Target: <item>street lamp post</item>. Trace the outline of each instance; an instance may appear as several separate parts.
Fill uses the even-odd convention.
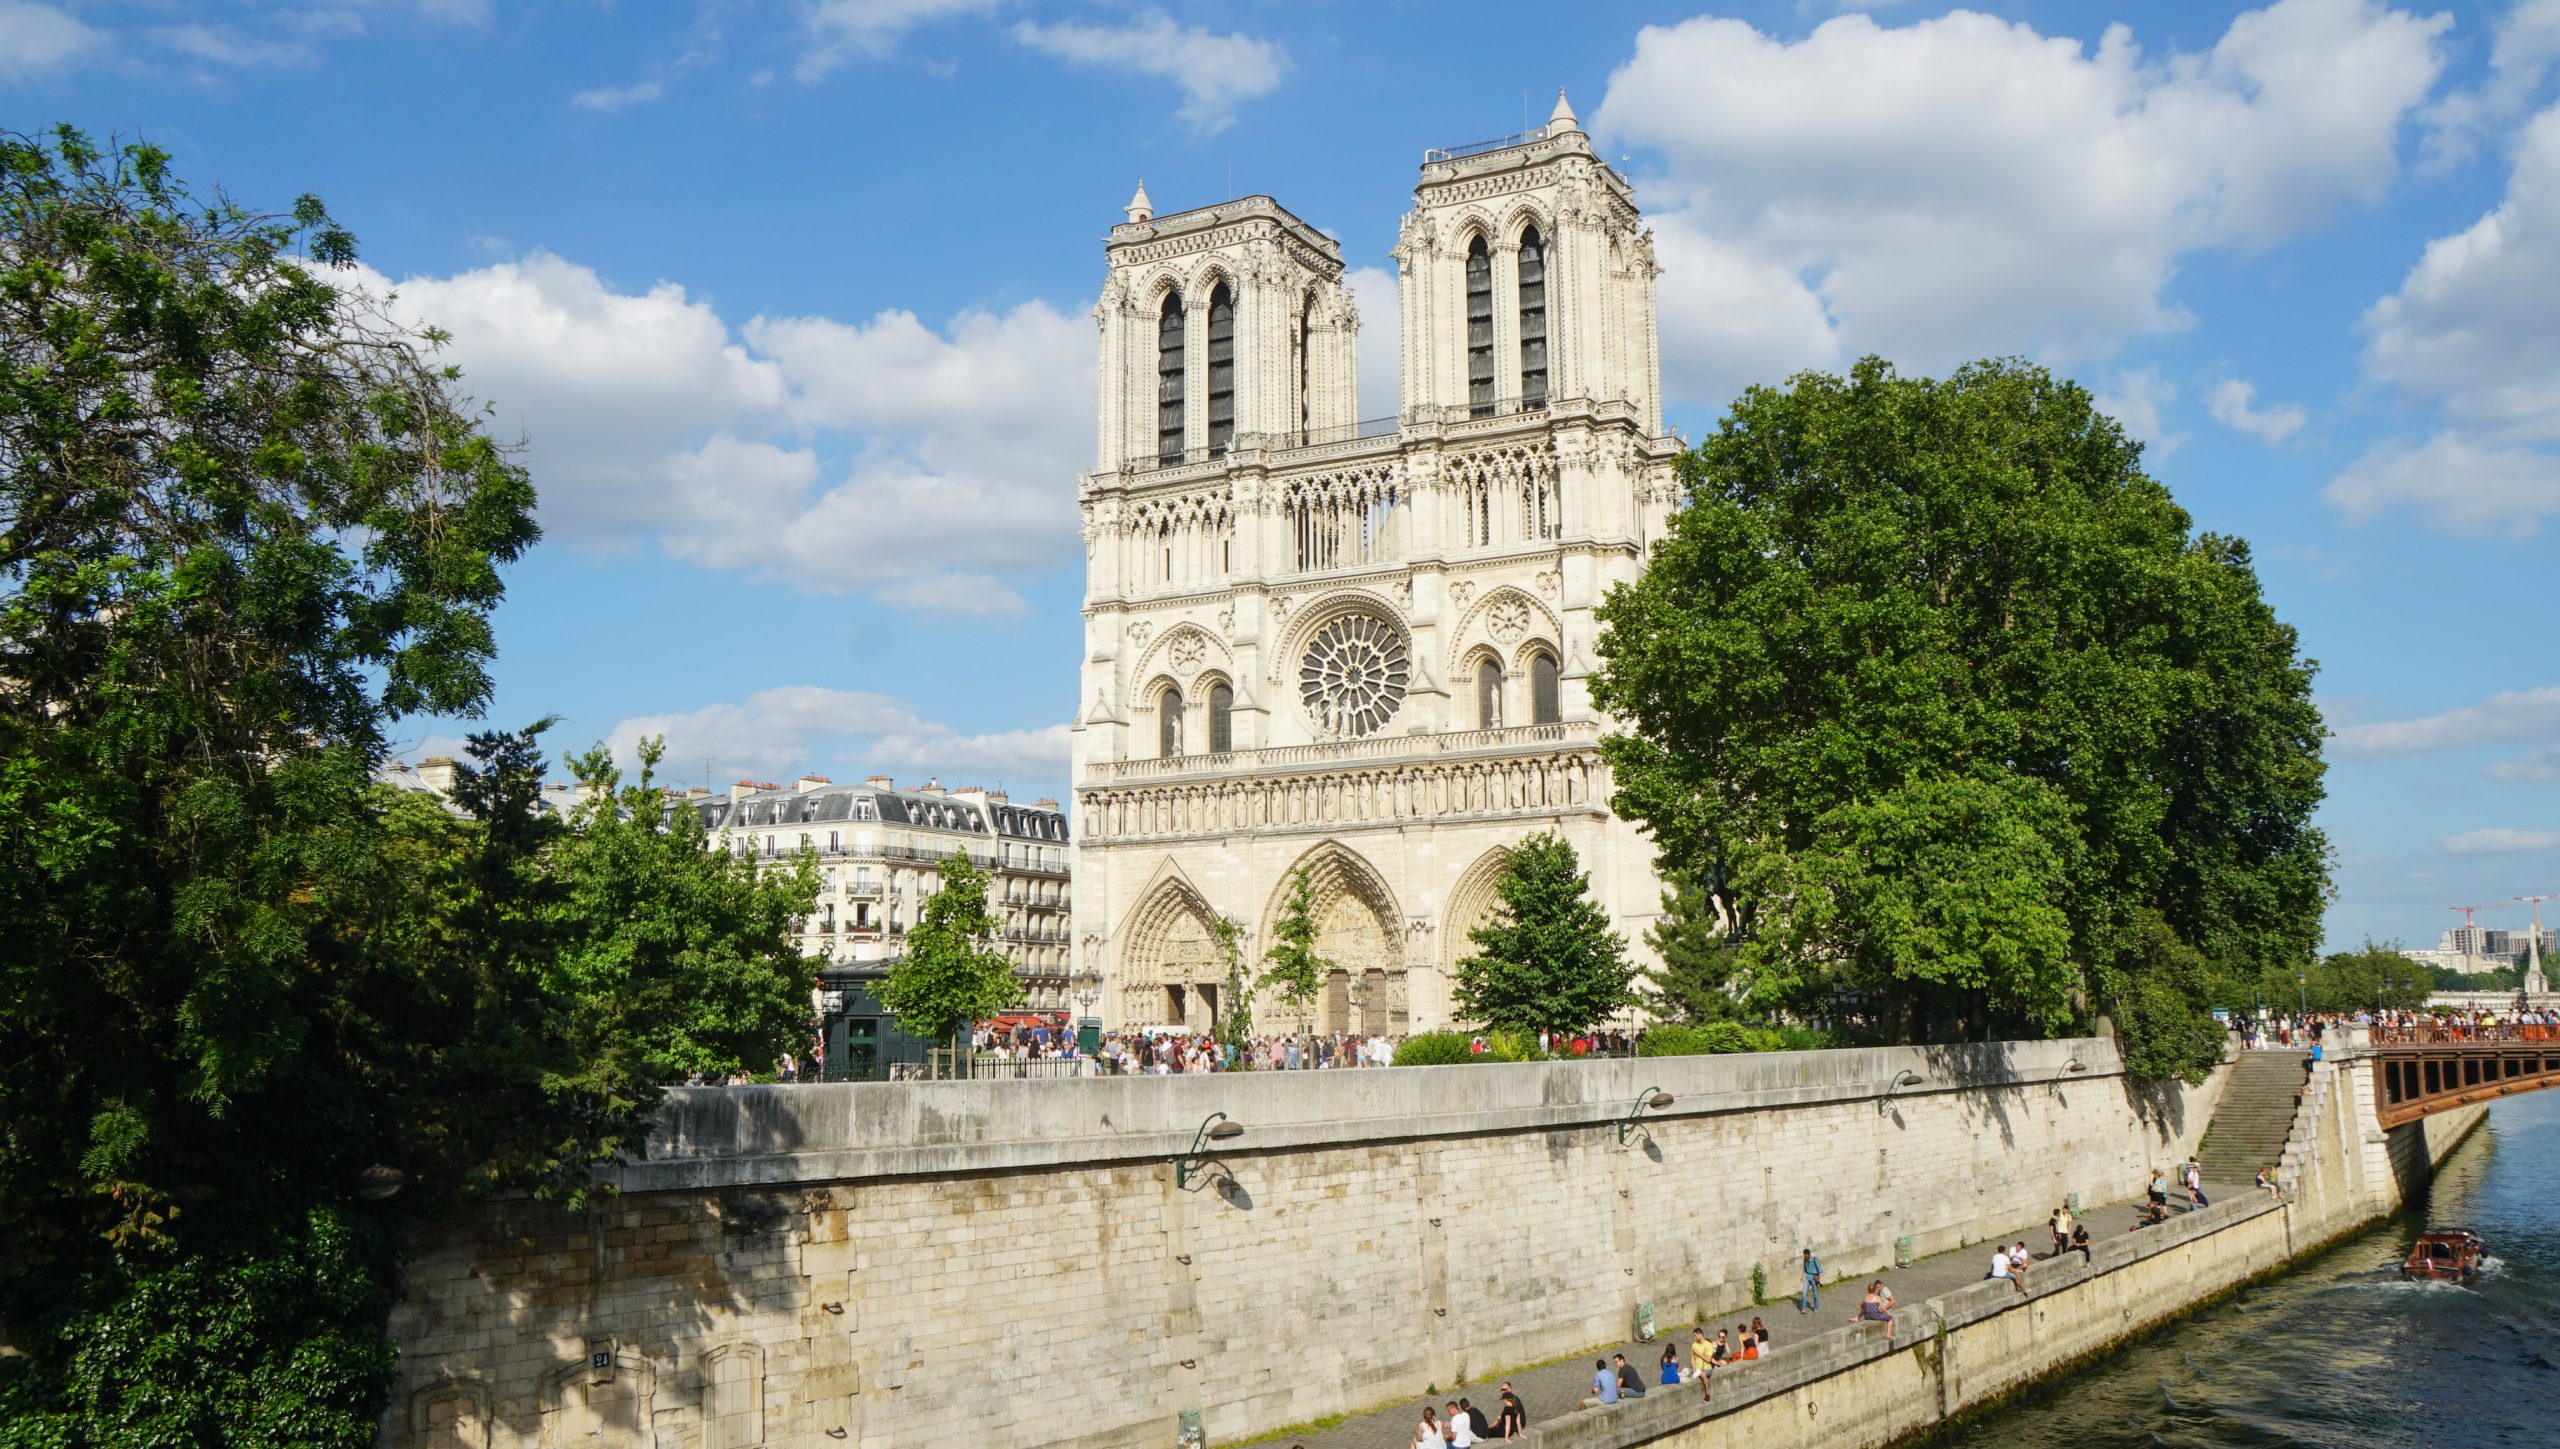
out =
[[[1088,964],[1077,971],[1071,981],[1075,998],[1081,1008],[1077,1033],[1077,1050],[1089,1059],[1098,1057],[1101,1044],[1101,1024],[1095,1011],[1101,998],[1102,979],[1098,970]]]
[[[2307,1018],[2307,974],[2297,974],[2297,981],[2301,1015]]]
[[[1354,1035],[1363,1036],[1367,1035],[1368,1020],[1366,1006],[1370,991],[1370,985],[1364,974],[1352,977],[1347,988],[1348,999],[1356,1020],[1352,1025]]]

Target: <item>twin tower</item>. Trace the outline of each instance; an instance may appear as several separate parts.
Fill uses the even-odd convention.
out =
[[[1428,153],[1397,247],[1401,404],[1394,417],[1357,417],[1356,310],[1337,244],[1263,195],[1160,217],[1141,188],[1106,241],[1096,461],[1080,483],[1088,569],[1075,745],[1076,961],[1109,1025],[1207,1027],[1236,1007],[1214,921],[1242,926],[1245,964],[1257,967],[1300,870],[1309,876],[1329,981],[1311,1007],[1254,1001],[1255,1030],[1407,1032],[1453,1025],[1450,973],[1491,911],[1503,852],[1530,831],[1559,829],[1578,849],[1600,900],[1635,946],[1660,909],[1650,841],[1614,815],[1586,680],[1594,666],[1595,610],[1611,584],[1634,579],[1675,502],[1674,440],[1662,430],[1654,254],[1630,186],[1596,155],[1563,96],[1541,130]]]

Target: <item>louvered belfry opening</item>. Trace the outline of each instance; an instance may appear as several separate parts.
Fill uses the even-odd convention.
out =
[[[1157,371],[1159,387],[1158,429],[1160,462],[1168,464],[1179,461],[1185,445],[1185,360],[1184,313],[1178,293],[1167,293],[1160,315]]]
[[[1208,315],[1207,440],[1210,457],[1224,456],[1233,441],[1234,430],[1235,347],[1234,342],[1234,310],[1230,289],[1221,281],[1212,293]]]
[[[1490,416],[1494,410],[1494,341],[1491,258],[1483,236],[1479,233],[1470,244],[1466,264],[1467,331],[1469,394],[1470,417]]]
[[[1521,363],[1521,401],[1524,408],[1533,409],[1545,406],[1548,388],[1546,287],[1543,242],[1535,227],[1524,230],[1519,250],[1519,328]]]

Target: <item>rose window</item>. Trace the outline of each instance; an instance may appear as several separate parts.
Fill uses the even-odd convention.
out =
[[[1405,694],[1409,676],[1409,650],[1401,629],[1373,616],[1353,614],[1340,617],[1322,627],[1308,644],[1300,672],[1303,704],[1321,731],[1356,738],[1374,734],[1395,715]]]

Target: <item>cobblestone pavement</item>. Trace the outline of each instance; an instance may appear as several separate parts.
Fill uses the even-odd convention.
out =
[[[1496,1373],[1459,1385],[1443,1386],[1443,1392],[1427,1400],[1420,1396],[1352,1417],[1333,1427],[1258,1441],[1286,1449],[1409,1449],[1425,1402],[1436,1409],[1461,1396],[1492,1412],[1501,1382],[1508,1379],[1522,1399],[1533,1425],[1574,1411],[1590,1390],[1593,1360],[1621,1351],[1651,1386],[1665,1341],[1677,1345],[1685,1366],[1691,1324],[1663,1322],[1654,1341],[1593,1346],[1558,1362],[1523,1370]],[[1796,1285],[1772,1276],[1773,1301],[1755,1309],[1746,1303],[1719,1309],[1705,1320],[1710,1335],[1760,1316],[1777,1344],[1824,1333],[1847,1332],[1868,1281],[1881,1276],[1904,1306],[1980,1281],[1987,1274],[1991,1244],[1987,1241],[1932,1257],[1900,1269],[1841,1271],[1838,1283],[1825,1282],[1819,1311],[1802,1313],[1792,1297],[1774,1297]],[[2130,1199],[2085,1209],[2082,1215],[2094,1241],[2134,1230],[2139,1200]],[[2004,1231],[2002,1242],[2026,1241],[2037,1261],[2046,1257],[2051,1238],[2046,1220],[2041,1219]],[[2250,1185],[2206,1183],[2205,1193],[2212,1203],[2258,1191]],[[2182,1211],[2181,1194],[2173,1192],[2172,1216]],[[1665,1392],[1698,1393],[1694,1386],[1685,1385]],[[1747,1365],[1726,1370],[1724,1374],[1749,1374]]]

